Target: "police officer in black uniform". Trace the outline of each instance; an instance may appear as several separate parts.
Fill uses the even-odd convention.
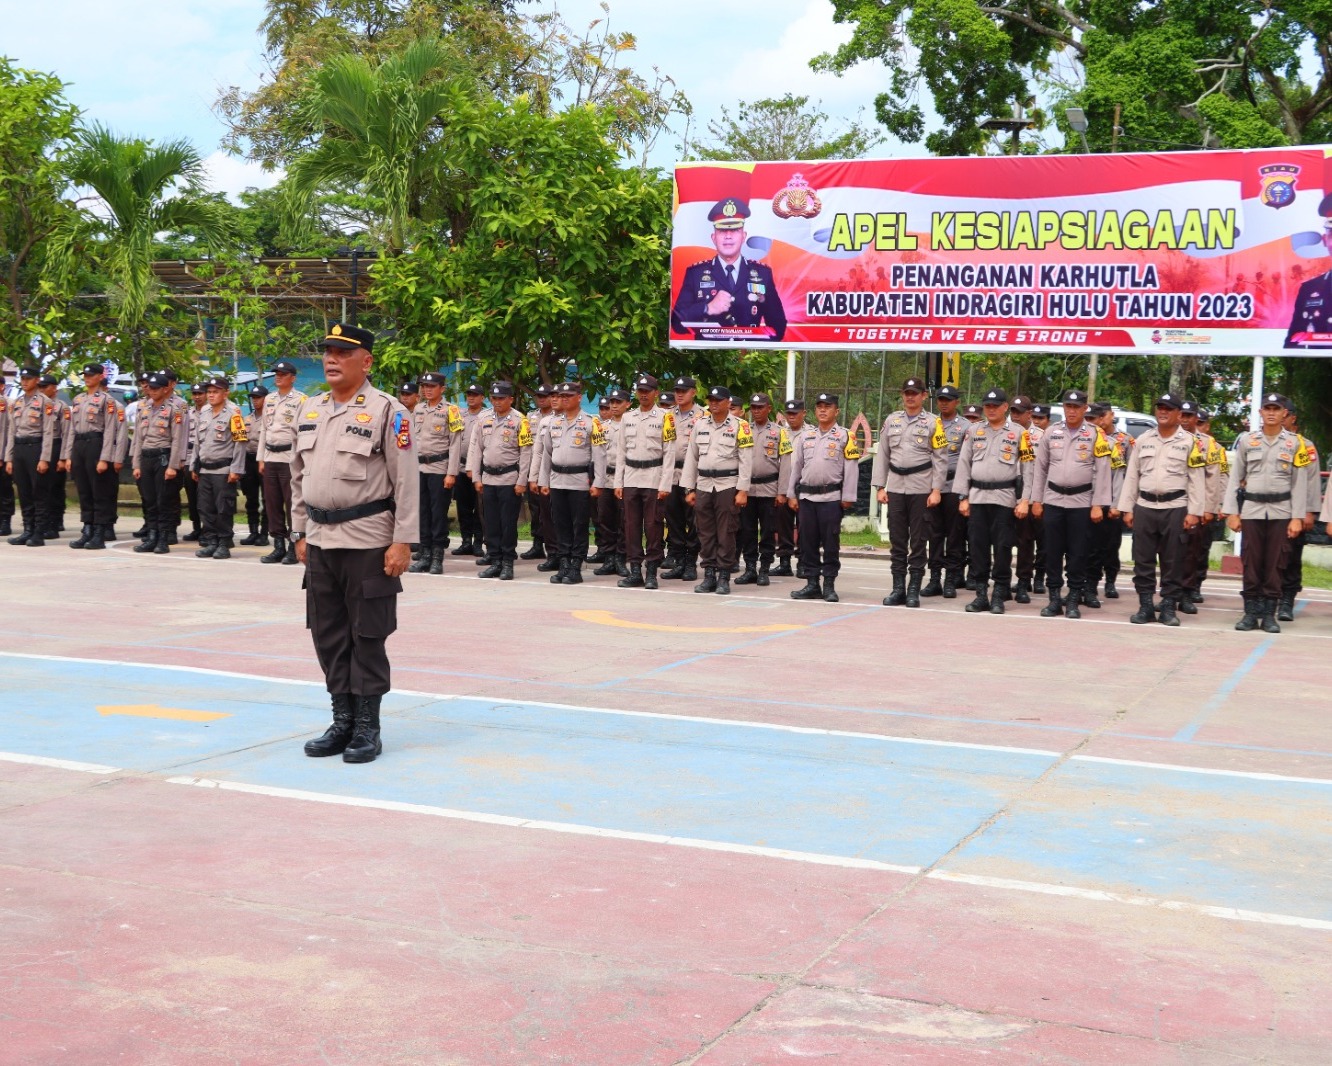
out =
[[[721,327],[769,327],[773,336],[745,335],[744,343],[782,340],[786,327],[785,310],[775,284],[771,267],[761,262],[746,260],[741,253],[746,239],[745,220],[751,214],[748,205],[733,196],[716,203],[707,217],[714,227],[711,239],[718,255],[687,268],[672,314],[672,328],[679,334],[695,327],[695,336],[724,340],[705,327],[711,324]]]
[[[1332,269],[1301,284],[1297,294],[1284,348],[1332,348]],[[1323,216],[1322,237],[1324,248],[1332,256],[1332,193],[1328,193],[1319,204],[1319,214]]]

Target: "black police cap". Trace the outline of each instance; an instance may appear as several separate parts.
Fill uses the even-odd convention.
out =
[[[271,369],[274,374],[286,373],[295,375],[297,371],[296,365],[287,360],[280,360],[273,364]]]
[[[269,390],[264,385],[258,385],[249,390],[249,396],[256,399],[265,397],[269,394]]]
[[[939,400],[960,400],[960,393],[958,389],[950,385],[944,385],[938,391],[935,397]]]
[[[347,350],[362,348],[368,352],[372,352],[375,338],[373,332],[354,325],[335,323],[324,338],[324,347],[329,347]]]
[[[784,406],[787,413],[802,412],[806,410],[805,402],[801,399],[791,399],[786,401]]]

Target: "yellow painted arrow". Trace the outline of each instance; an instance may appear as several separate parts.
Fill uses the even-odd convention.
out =
[[[686,633],[716,633],[720,634],[741,633],[771,633],[798,630],[807,627],[802,625],[786,624],[774,624],[761,626],[713,627],[680,626],[631,621],[616,617],[612,612],[601,610],[580,610],[571,612],[576,619],[595,624],[631,629],[665,632]]]
[[[104,716],[118,715],[200,722],[207,722],[231,716],[226,713],[164,707],[154,704],[142,705],[108,705],[95,707],[98,713]]]

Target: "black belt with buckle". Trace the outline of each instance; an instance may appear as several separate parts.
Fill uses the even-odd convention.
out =
[[[805,494],[821,494],[834,491],[840,491],[842,487],[842,482],[818,485],[803,483],[797,483],[795,490],[796,495]]]
[[[704,469],[700,468],[697,472],[699,476],[715,479],[738,476],[738,469],[731,470],[711,469]]]
[[[1006,481],[988,481],[974,480],[970,482],[970,487],[986,491],[1000,491],[1010,489],[1016,489],[1020,483],[1017,479]]]
[[[85,442],[104,439],[104,431],[87,431],[85,432],[78,432],[73,435],[76,442]]]
[[[511,473],[516,473],[520,469],[519,464],[514,464],[506,466],[488,466],[483,464],[482,469],[483,475],[496,476],[502,476]]]
[[[657,457],[656,459],[648,460],[639,460],[631,458],[626,458],[626,464],[629,468],[638,469],[650,469],[660,467],[663,461],[663,457]]]
[[[448,453],[424,455],[418,456],[418,463],[423,465],[438,462],[448,458]]]
[[[1047,487],[1053,491],[1060,494],[1069,496],[1078,495],[1090,491],[1093,487],[1093,483],[1087,483],[1083,485],[1067,487],[1048,482]]]
[[[200,470],[219,470],[231,466],[231,459],[226,460],[206,461],[200,461],[198,465]]]
[[[889,466],[890,472],[902,476],[908,476],[929,470],[933,464],[928,462],[914,467],[906,468],[900,468],[894,465],[890,461]]]
[[[1284,493],[1266,494],[1253,493],[1246,490],[1245,497],[1245,501],[1258,504],[1277,504],[1286,502],[1291,499],[1291,493],[1288,491]]]
[[[1144,500],[1155,503],[1162,503],[1171,502],[1185,497],[1186,493],[1185,489],[1180,489],[1164,493],[1155,493],[1142,490],[1139,490],[1139,496]]]
[[[268,445],[266,450],[270,453],[278,453],[290,451],[293,448],[291,442],[283,445]]]
[[[16,437],[14,443],[16,447],[23,446],[23,447],[40,446],[43,440],[42,436],[30,436],[28,437]]]
[[[551,468],[554,473],[565,475],[591,475],[593,467],[590,464],[578,466],[565,466],[558,464],[552,463]]]
[[[772,483],[778,480],[779,474],[775,472],[770,474],[751,477],[751,485],[759,485]]]
[[[140,454],[142,458],[156,458],[170,455],[171,448],[157,448],[153,449],[143,448]]]
[[[395,510],[395,499],[391,497],[372,502],[339,509],[323,509],[308,505],[306,508],[309,519],[317,524],[324,525],[340,524],[357,519]]]

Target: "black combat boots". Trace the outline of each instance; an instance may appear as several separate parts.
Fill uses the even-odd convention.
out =
[[[304,746],[305,755],[312,757],[324,757],[343,753],[351,740],[354,729],[354,704],[356,697],[349,693],[333,693],[331,698],[333,722],[321,737],[308,741]]]
[[[381,695],[354,697],[356,703],[354,715],[353,736],[343,752],[343,761],[347,763],[364,763],[373,761],[382,751],[380,717]]]

